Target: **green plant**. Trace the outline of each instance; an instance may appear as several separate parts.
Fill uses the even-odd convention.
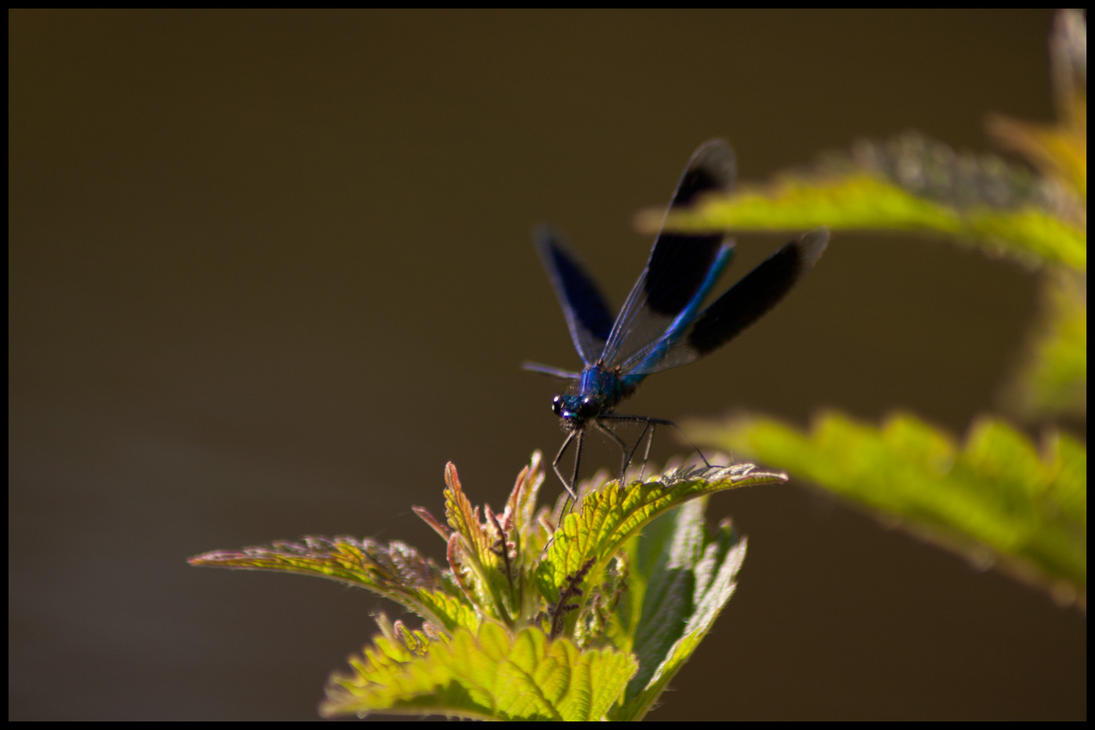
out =
[[[675,469],[646,481],[634,481],[622,489],[600,475],[582,485],[578,507],[561,519],[562,497],[551,511],[536,504],[544,478],[539,451],[518,477],[502,513],[472,507],[451,462],[445,469],[445,523],[420,507],[415,510],[447,543],[445,569],[401,541],[382,545],[369,539],[305,537],[299,542],[212,552],[191,558],[190,564],[308,574],[362,587],[392,599],[425,620],[418,630],[378,616],[381,633],[350,662],[351,671],[331,676],[321,711],[326,717],[377,712],[513,720],[629,720],[643,717],[706,634],[733,591],[747,545],[724,520],[711,535],[705,529],[703,509],[709,494],[737,487],[786,481],[785,474],[757,471],[752,464]]]
[[[1037,173],[995,157],[958,154],[945,145],[911,133],[886,143],[861,142],[849,153],[830,155],[808,172],[788,174],[767,185],[742,188],[730,195],[709,198],[690,210],[670,213],[665,226],[676,230],[798,230],[825,224],[837,236],[841,230],[914,231],[971,246],[985,253],[1005,256],[1040,274],[1044,305],[1040,322],[1030,338],[1023,368],[1003,389],[1003,403],[1016,418],[1043,422],[1040,450],[1014,426],[997,417],[975,417],[965,444],[909,415],[898,413],[876,428],[835,412],[818,415],[808,433],[761,416],[738,417],[727,422],[692,422],[687,428],[702,441],[784,468],[877,513],[881,519],[951,547],[981,563],[993,562],[1050,590],[1057,599],[1086,605],[1086,446],[1047,420],[1086,417],[1086,27],[1080,11],[1064,11],[1059,15],[1051,46],[1059,123],[1042,127],[995,116],[988,127],[1003,143],[1028,157]],[[641,229],[661,224],[661,212],[645,211],[638,220]]]
[[[544,479],[539,451],[519,476],[502,513],[471,507],[453,465],[446,466],[445,522],[415,510],[447,543],[445,568],[398,540],[386,545],[348,537],[318,538],[198,555],[190,564],[313,575],[372,590],[421,617],[420,629],[378,615],[380,634],[350,661],[350,671],[332,674],[320,712],[326,716],[390,713],[493,719],[642,719],[701,641],[733,592],[747,543],[725,521],[709,534],[702,516],[709,494],[742,486],[783,482],[787,475],[744,464],[707,469],[679,468],[623,488],[599,475],[581,485],[576,511],[564,516],[562,495],[551,510],[536,503]],[[993,158],[957,154],[942,144],[909,134],[887,144],[861,143],[849,154],[832,156],[808,174],[790,175],[670,214],[665,226],[679,230],[799,230],[824,226],[832,230],[914,231],[937,235],[1011,258],[1041,272],[1046,305],[1022,371],[1005,390],[1012,412],[1024,418],[1086,417],[1086,33],[1080,12],[1061,13],[1052,46],[1061,124],[1045,128],[996,118],[993,132],[1034,161],[1040,175]],[[909,414],[894,415],[879,429],[835,412],[819,415],[810,434],[761,416],[689,425],[703,439],[787,468],[909,530],[1048,587],[1062,600],[1086,601],[1086,446],[1059,428],[1045,429],[1040,452],[1020,431],[1000,418],[976,418],[964,445]],[[662,223],[662,211],[640,214],[640,229]]]

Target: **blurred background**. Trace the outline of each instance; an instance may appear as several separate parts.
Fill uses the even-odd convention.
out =
[[[563,437],[549,406],[556,382],[518,369],[522,359],[578,367],[562,316],[530,241],[532,225],[547,221],[561,229],[617,307],[644,264],[651,242],[631,227],[636,210],[665,204],[693,148],[716,135],[735,146],[740,178],[756,182],[863,137],[885,138],[913,128],[967,151],[995,150],[982,125],[989,111],[1038,122],[1052,119],[1047,50],[1051,11],[892,12],[432,11],[390,12],[9,11],[9,719],[163,719],[302,720],[314,718],[326,678],[375,633],[371,613],[400,609],[368,593],[302,577],[189,568],[187,556],[311,534],[403,539],[441,560],[444,545],[409,509],[419,504],[440,515],[443,463],[454,460],[471,499],[499,506],[533,449],[552,455]],[[893,530],[794,479],[787,485],[729,492],[711,500],[710,519],[730,515],[750,543],[737,594],[651,719],[1077,719],[1086,718],[1086,616],[1034,589]],[[871,422],[900,407],[960,434],[975,414],[992,412],[1037,310],[1035,276],[1019,267],[934,240],[838,234],[817,267],[775,311],[724,349],[699,363],[649,379],[628,404],[628,411],[676,419],[754,409],[804,425],[814,410],[834,405]],[[790,236],[745,236],[727,285]],[[664,433],[655,447],[657,461],[688,449]],[[615,464],[610,446],[599,445],[585,464]]]

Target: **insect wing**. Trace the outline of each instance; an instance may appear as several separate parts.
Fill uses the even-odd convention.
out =
[[[575,372],[562,370],[562,369],[539,363],[529,361],[525,361],[521,363],[521,368],[527,371],[534,372],[564,380],[579,380],[582,374]]]
[[[641,376],[691,362],[723,345],[744,330],[778,303],[807,271],[811,269],[826,247],[830,233],[825,229],[819,229],[806,234],[782,247],[755,268],[698,315],[685,334],[666,348],[664,340],[653,342],[623,364],[624,370]]]
[[[589,365],[596,361],[601,353],[612,326],[612,317],[603,297],[591,278],[553,232],[545,226],[539,226],[535,233],[535,243],[565,316],[574,346],[585,364]]]
[[[728,259],[721,233],[711,234],[672,233],[661,231],[656,238],[646,265],[627,298],[608,337],[601,358],[609,368],[633,359],[633,354],[663,336],[704,287],[710,287]],[[735,169],[733,152],[723,140],[711,140],[700,146],[689,161],[669,205],[669,209],[688,205],[705,193],[729,191],[733,184]]]

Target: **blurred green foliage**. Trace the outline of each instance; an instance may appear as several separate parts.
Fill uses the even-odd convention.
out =
[[[830,155],[810,171],[786,174],[770,185],[743,187],[729,195],[705,198],[691,210],[670,213],[665,226],[682,230],[793,230],[824,225],[837,237],[841,230],[918,231],[1013,259],[1037,273],[1044,293],[1040,320],[1028,339],[1023,368],[1002,390],[1006,410],[1017,419],[1044,423],[1060,417],[1086,419],[1086,24],[1080,11],[1063,11],[1058,17],[1051,45],[1058,121],[1051,125],[1030,124],[995,116],[989,128],[1002,143],[1027,157],[1032,169],[1013,165],[997,157],[962,154],[912,133],[884,143],[860,142],[850,152]],[[995,562],[1050,589],[1057,598],[1086,605],[1086,445],[1056,427],[1045,426],[1041,454],[1018,430],[997,417],[976,419],[964,444],[909,415],[895,415],[880,427],[866,426],[836,412],[817,417],[809,433],[762,417],[742,417],[727,423],[693,423],[688,427],[710,443],[786,469],[848,499],[869,507],[884,520],[983,560]],[[648,228],[661,219],[650,210],[639,215],[639,226]]]

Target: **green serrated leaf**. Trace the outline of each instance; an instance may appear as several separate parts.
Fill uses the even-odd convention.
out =
[[[639,671],[626,690],[624,703],[612,711],[612,719],[626,720],[643,718],[708,632],[735,589],[734,579],[744,560],[746,541],[736,536],[728,521],[723,521],[712,538],[705,534],[702,517],[703,505],[697,500],[683,506],[677,518],[678,530],[671,549],[655,574],[643,608],[643,626],[653,624],[659,628],[636,639],[635,650],[640,662]]]
[[[481,614],[462,597],[441,591],[423,592],[417,593],[418,607],[409,607],[421,616],[435,622],[440,629],[450,633],[460,627],[477,629],[481,620]]]
[[[542,594],[549,602],[558,600],[567,582],[590,561],[592,566],[588,573],[595,576],[628,538],[655,518],[674,507],[698,496],[738,487],[786,481],[786,474],[759,471],[753,464],[738,464],[727,467],[681,469],[644,482],[633,482],[620,490],[613,481],[583,496],[578,511],[566,516],[536,573],[536,580]]]
[[[767,418],[750,416],[724,424],[693,424],[689,427],[703,441],[750,454],[768,463],[777,464],[847,498],[865,504],[892,522],[981,562],[991,554],[1014,573],[1051,589],[1059,597],[1078,596],[1082,602],[1086,591],[1086,450],[1082,444],[1062,432],[1049,431],[1040,450],[1018,431],[998,419],[978,418],[961,449],[952,438],[909,415],[893,415],[879,429],[858,423],[836,412],[817,417],[808,433]]]
[[[478,508],[474,508],[463,491],[455,465],[450,462],[445,465],[445,477],[446,487],[444,491],[446,520],[453,531],[462,537],[469,556],[476,564],[482,564],[488,551],[489,539],[483,529],[478,516]]]
[[[980,245],[988,251],[1013,256],[1024,262],[1060,263],[1079,270],[1086,270],[1086,233],[1082,228],[1064,221],[1042,208],[1028,206],[1015,210],[979,206],[960,208],[911,192],[897,184],[865,171],[836,176],[788,176],[769,187],[744,187],[726,196],[707,197],[691,209],[672,210],[665,218],[664,228],[679,231],[727,230],[732,232],[800,230],[824,226],[832,231],[906,231],[939,234]],[[661,215],[646,210],[637,221],[642,230],[654,229],[662,224]]]
[[[632,650],[639,659],[640,670],[629,685],[625,697],[629,700],[644,689],[657,668],[666,656],[670,646],[679,639],[687,621],[695,607],[697,584],[696,566],[702,556],[705,545],[704,522],[704,497],[686,503],[663,517],[670,528],[667,541],[656,540],[661,544],[656,563],[643,571],[649,578],[643,598],[642,613],[633,642]]]
[[[500,518],[485,507],[485,522],[479,519],[479,508],[473,506],[463,491],[455,465],[450,462],[445,467],[445,491],[446,519],[453,532],[449,535],[447,555],[452,574],[465,595],[483,614],[512,624],[519,610],[515,588],[520,579],[514,562],[522,551],[515,551],[517,544],[512,542],[522,531],[512,529],[515,516],[508,507]],[[533,462],[519,477],[513,489],[522,490],[530,476],[530,468],[539,468],[539,453],[533,455]],[[518,498],[511,498],[510,502],[516,504]],[[506,535],[505,525],[511,526]]]
[[[673,538],[679,512],[684,506],[679,506],[656,518],[628,540],[621,550],[631,567],[628,577],[627,589],[617,607],[616,614],[619,632],[614,645],[633,651],[634,637],[640,628],[647,588],[655,573],[655,569]]]
[[[472,608],[461,604],[456,587],[434,562],[401,541],[393,541],[384,546],[368,538],[360,540],[350,537],[329,538],[308,536],[298,542],[278,541],[266,546],[247,547],[236,551],[214,551],[190,558],[190,565],[293,573],[329,579],[369,590],[392,600],[447,630],[459,625],[476,625],[478,621]]]
[[[405,714],[435,714],[473,719],[533,720],[603,720],[637,668],[632,655],[612,649],[579,650],[569,639],[550,640],[540,629],[530,627],[515,633],[493,622],[486,622],[475,632],[460,628],[450,639],[432,640],[420,654],[381,636],[358,657],[351,657],[351,675],[332,675],[320,713],[328,717],[352,714],[360,716],[378,712]]]

